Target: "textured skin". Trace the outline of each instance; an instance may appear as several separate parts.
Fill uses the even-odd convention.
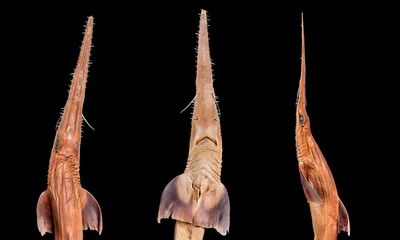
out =
[[[89,16],[77,65],[74,72],[70,88],[68,99],[58,128],[56,134],[53,147],[51,153],[48,175],[47,188],[40,196],[37,206],[37,222],[39,230],[43,236],[46,232],[55,233],[55,240],[83,240],[83,234],[82,230],[89,229],[97,230],[100,234],[102,230],[102,217],[100,208],[97,202],[91,194],[81,187],[79,171],[81,130],[82,120],[82,113],[88,70],[93,28],[93,18]]]
[[[171,217],[177,220],[175,231],[175,239],[199,240],[203,238],[204,228],[214,228],[224,236],[229,229],[230,207],[228,194],[220,179],[222,163],[222,143],[220,123],[213,85],[210,53],[209,49],[206,11],[202,9],[200,17],[200,25],[198,45],[197,70],[196,81],[196,94],[195,99],[189,150],[189,154],[186,167],[184,173],[175,178],[167,185],[162,194],[158,216],[158,220]]]
[[[189,240],[187,239],[195,240],[199,240],[203,239],[204,234],[205,230],[204,228],[195,226],[193,224],[187,223],[180,221],[176,221],[175,227],[174,238],[176,240]]]
[[[340,230],[345,231],[350,235],[350,224],[347,212],[343,204],[339,198],[333,176],[325,159],[315,140],[312,135],[310,127],[310,121],[306,111],[305,78],[306,74],[305,57],[304,27],[302,18],[302,58],[301,75],[298,92],[297,100],[296,123],[296,144],[297,156],[299,163],[300,176],[303,189],[310,207],[315,240],[333,240],[337,238],[337,235]]]

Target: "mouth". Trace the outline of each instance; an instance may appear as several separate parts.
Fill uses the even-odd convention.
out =
[[[206,141],[210,141],[212,142],[216,145],[217,145],[217,141],[214,139],[208,136],[203,136],[205,137],[200,138],[196,141],[196,145],[200,144],[202,142],[208,140]]]

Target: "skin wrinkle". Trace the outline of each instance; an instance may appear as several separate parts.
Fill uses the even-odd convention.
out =
[[[325,159],[318,145],[312,135],[310,124],[310,120],[306,111],[306,97],[305,78],[306,74],[305,59],[304,26],[302,17],[302,43],[301,74],[297,98],[296,121],[296,149],[299,166],[301,180],[306,197],[309,204],[311,214],[315,240],[335,240],[339,231],[347,231],[350,235],[350,223],[347,211],[339,198],[333,176]]]
[[[191,173],[195,175],[198,174],[204,174],[208,176],[214,180],[219,182],[221,173],[222,161],[222,154],[220,150],[214,146],[210,144],[204,145],[200,147],[193,150],[190,155],[188,159],[187,165],[184,173]]]
[[[85,94],[93,29],[93,18],[89,17],[87,23],[85,34],[77,64],[70,87],[68,98],[61,119],[59,123],[51,153],[47,181],[47,189],[40,195],[37,206],[37,222],[40,233],[43,235],[47,232],[55,234],[55,240],[83,240],[83,230],[90,229],[97,230],[100,234],[102,230],[102,216],[100,207],[94,197],[81,186],[79,170],[80,164],[80,145],[82,121],[82,113]]]

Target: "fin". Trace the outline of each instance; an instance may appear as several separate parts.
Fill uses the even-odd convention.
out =
[[[168,183],[163,192],[161,198],[157,220],[159,223],[161,219],[165,218],[169,218],[170,216],[174,219],[189,223],[192,223],[193,215],[193,210],[192,205],[194,192],[192,187],[193,181],[186,175],[183,174],[176,177]]]
[[[88,191],[83,188],[82,187],[81,195],[82,209],[82,213],[83,229],[85,230],[89,229],[91,230],[95,230],[100,234],[101,234],[103,226],[101,209],[98,203],[94,197]]]
[[[218,182],[210,184],[209,188],[203,193],[201,195],[199,202],[199,206],[195,212],[193,220],[193,224],[199,226],[206,228],[214,228],[222,235],[226,235],[229,229],[230,219],[230,203],[228,194],[226,189],[223,184]]]
[[[158,216],[158,223],[163,218],[169,218],[171,215],[173,219],[188,223],[205,228],[215,228],[220,234],[224,235],[228,232],[230,219],[230,206],[228,194],[225,186],[221,183],[212,183],[204,193],[201,193],[199,200],[195,202],[195,191],[193,187],[193,181],[187,175],[183,174],[173,179],[166,187],[162,193]]]
[[[47,232],[49,233],[53,233],[53,220],[51,206],[51,202],[47,190],[43,192],[42,192],[40,196],[38,201],[36,210],[37,214],[37,225],[40,232],[42,236]]]
[[[348,236],[350,236],[350,221],[348,213],[344,205],[340,199],[339,197],[339,210],[338,227],[338,232],[343,231],[347,232]]]
[[[320,204],[322,203],[322,200],[318,193],[316,191],[312,184],[308,181],[306,176],[304,173],[304,163],[300,163],[299,166],[300,177],[304,192],[307,199],[307,202],[314,202]]]

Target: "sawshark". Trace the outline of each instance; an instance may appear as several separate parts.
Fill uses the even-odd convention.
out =
[[[88,71],[91,46],[93,29],[93,17],[89,17],[87,23],[81,48],[78,60],[71,83],[68,98],[61,119],[59,123],[54,142],[51,152],[48,173],[47,188],[40,196],[37,205],[37,225],[39,230],[42,235],[46,233],[55,233],[55,240],[83,240],[83,230],[89,229],[98,231],[100,235],[103,227],[101,209],[95,198],[86,190],[81,186],[79,173],[80,159],[81,130],[83,114],[82,114]]]
[[[192,121],[189,151],[186,167],[183,174],[178,176],[168,183],[163,192],[161,198],[158,215],[158,222],[163,218],[167,218],[171,217],[176,220],[174,240],[199,240],[203,239],[205,228],[215,228],[221,235],[226,235],[229,229],[230,215],[230,204],[228,194],[225,187],[221,182],[222,154],[222,144],[220,120],[213,84],[213,80],[208,37],[207,20],[207,14],[205,10],[201,10],[198,38],[197,68],[196,79],[196,94],[194,100],[194,108],[192,116]]]
[[[301,22],[302,30],[301,73],[297,95],[296,124],[296,132],[295,136],[297,156],[298,160],[301,183],[311,212],[314,235],[314,240],[335,240],[340,231],[346,231],[350,236],[350,222],[348,212],[339,197],[333,176],[327,163],[319,147],[312,134],[310,126],[310,120],[306,110],[306,89],[305,85],[306,75],[305,47],[303,14]]]

